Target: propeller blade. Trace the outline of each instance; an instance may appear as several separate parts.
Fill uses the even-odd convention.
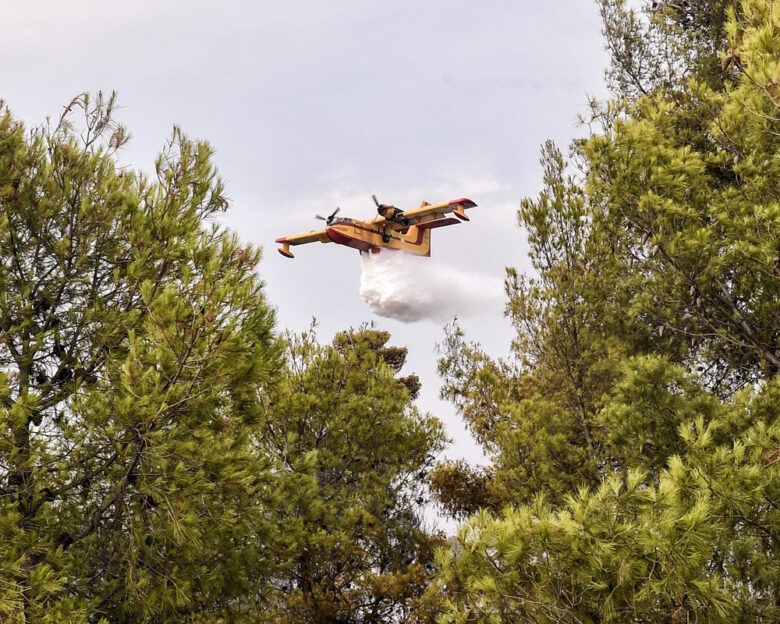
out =
[[[322,216],[316,213],[315,218],[320,220],[327,221],[327,218]]]
[[[375,194],[372,194],[372,198],[374,202],[378,209],[380,206],[380,205],[377,198]]]
[[[329,218],[332,219],[340,212],[340,207],[336,207],[336,209],[331,214]]]

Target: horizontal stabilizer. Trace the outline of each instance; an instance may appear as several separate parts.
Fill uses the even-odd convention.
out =
[[[467,198],[459,198],[461,199],[451,200],[448,205],[455,205],[459,204],[466,208],[470,208],[475,207],[478,205],[471,200]]]

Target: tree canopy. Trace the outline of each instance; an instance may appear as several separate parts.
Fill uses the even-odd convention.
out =
[[[338,334],[331,345],[320,345],[312,332],[286,338],[289,372],[266,398],[268,414],[257,444],[268,452],[286,476],[286,524],[282,543],[290,558],[277,572],[274,622],[413,622],[424,609],[423,595],[433,570],[433,549],[442,539],[426,530],[421,513],[427,498],[428,472],[445,441],[440,421],[418,411],[411,402],[420,387],[416,376],[398,377],[406,358],[406,348],[388,346],[389,334],[367,326]]]
[[[6,622],[75,621],[104,615],[114,621],[133,621],[220,608],[242,592],[248,578],[269,575],[267,544],[246,538],[270,531],[266,510],[273,500],[268,461],[253,451],[249,433],[261,420],[260,392],[281,367],[280,354],[272,334],[273,315],[252,268],[260,256],[211,220],[226,207],[222,184],[210,163],[210,146],[189,140],[178,128],[157,160],[152,177],[118,167],[113,155],[128,135],[111,120],[114,98],[82,96],[73,101],[57,126],[28,132],[4,109],[0,123],[0,328],[0,422],[0,515],[3,579],[0,589],[0,610]],[[81,126],[73,118],[83,112]]]
[[[773,2],[746,0],[740,3],[648,3],[642,16],[620,2],[602,2],[615,100],[593,105],[590,137],[573,143],[568,160],[552,143],[543,148],[544,189],[538,197],[524,200],[517,218],[527,232],[535,276],[507,272],[508,314],[516,329],[511,360],[497,362],[467,340],[456,325],[448,328],[440,367],[444,380],[443,395],[452,400],[494,461],[488,473],[449,463],[436,469],[432,482],[444,507],[457,515],[475,514],[461,527],[454,549],[439,552],[441,572],[434,588],[448,595],[442,621],[550,622],[561,621],[775,621],[778,617],[778,437],[780,254],[780,199],[776,182],[780,101],[776,92],[780,60],[779,17]],[[474,482],[482,489],[477,497],[467,493]]]

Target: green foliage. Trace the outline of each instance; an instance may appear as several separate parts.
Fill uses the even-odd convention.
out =
[[[207,144],[190,142],[178,129],[157,160],[153,177],[118,167],[114,155],[128,134],[111,120],[115,97],[74,99],[55,128],[26,131],[6,110],[0,118],[0,507],[0,613],[7,622],[122,621],[182,619],[189,613],[226,613],[241,609],[243,600],[259,598],[271,569],[268,545],[276,499],[270,463],[254,450],[249,434],[260,426],[262,415],[258,392],[267,386],[282,362],[272,334],[273,315],[252,268],[259,258],[258,250],[239,247],[236,238],[209,220],[228,206]],[[85,114],[81,128],[71,122],[79,111]]]
[[[412,621],[411,608],[427,586],[437,537],[425,531],[420,514],[427,498],[425,487],[428,470],[445,443],[440,422],[433,417],[419,413],[412,403],[407,378],[397,376],[406,358],[406,349],[387,346],[389,333],[363,327],[336,335],[331,346],[320,345],[312,332],[287,337],[288,374],[266,397],[268,412],[265,429],[257,442],[276,459],[287,480],[283,494],[289,508],[285,528],[285,561],[274,580],[279,590],[275,600],[274,622],[367,622]]]
[[[699,358],[711,385],[723,393],[779,371],[776,305],[780,292],[777,232],[780,227],[780,213],[775,182],[777,174],[777,133],[770,130],[777,122],[778,105],[771,99],[772,81],[778,70],[778,42],[766,32],[777,28],[777,16],[749,28],[732,26],[741,38],[732,55],[749,60],[740,62],[742,76],[736,89],[718,92],[695,80],[690,80],[684,103],[671,102],[662,92],[628,107],[625,120],[617,120],[603,135],[594,137],[583,146],[591,168],[587,184],[592,197],[594,229],[617,251],[633,278],[632,313],[668,339],[687,341],[692,352],[689,359]],[[761,3],[745,3],[744,13],[758,20]],[[687,141],[687,135],[694,130],[704,138],[696,142]]]
[[[726,44],[725,26],[729,11],[740,4],[734,0],[643,0],[639,3],[622,0],[597,0],[602,17],[604,40],[612,63],[606,73],[607,82],[617,96],[633,99],[662,90],[673,92],[682,88],[689,77],[693,76],[715,88],[722,88],[723,80],[719,55]]]
[[[442,352],[443,396],[451,398],[494,461],[488,486],[473,479],[467,467],[450,470],[436,494],[458,513],[503,507],[501,514],[480,511],[463,526],[453,548],[439,551],[440,574],[431,592],[447,594],[440,622],[777,621],[780,567],[777,563],[780,495],[780,374],[780,197],[778,190],[780,22],[775,3],[759,0],[732,3],[658,2],[646,19],[630,12],[623,1],[602,2],[607,40],[613,57],[612,84],[621,98],[593,110],[599,131],[573,146],[570,164],[549,144],[543,149],[544,189],[538,198],[523,201],[518,220],[527,229],[534,277],[508,272],[508,313],[516,329],[511,361],[494,361],[466,339],[457,327],[449,328]],[[451,503],[452,493],[479,487],[490,496],[464,495],[461,509]]]
[[[772,560],[777,550],[779,465],[776,460],[780,431],[776,410],[765,409],[777,401],[777,380],[755,395],[743,397],[733,405],[722,406],[709,426],[700,418],[684,437],[683,458],[674,456],[660,475],[659,484],[648,487],[645,475],[634,469],[605,479],[597,489],[574,492],[563,506],[555,510],[541,498],[531,505],[506,510],[498,517],[479,513],[460,529],[455,551],[439,551],[440,575],[435,590],[450,594],[448,616],[443,621],[546,622],[569,621],[591,622],[748,621],[777,621],[777,565]],[[716,444],[717,432],[733,409],[752,411],[754,425],[732,443]]]
[[[439,462],[434,468],[431,474],[431,489],[435,494],[439,504],[447,514],[454,518],[464,519],[469,513],[476,509],[491,508],[498,499],[498,495],[495,491],[495,476],[492,468],[478,467],[472,467],[464,460]]]
[[[682,452],[685,445],[680,435],[680,428],[686,426],[693,420],[700,417],[706,422],[711,422],[719,402],[687,376],[680,365],[671,365],[666,358],[655,356],[631,358],[625,363],[623,376],[615,385],[607,402],[597,417],[605,435],[605,446],[613,452],[612,460],[615,466],[640,468],[656,477],[669,458]]]
[[[439,367],[445,383],[441,395],[454,401],[460,412],[495,463],[495,481],[489,506],[498,507],[507,502],[530,502],[542,490],[551,501],[561,502],[566,494],[584,484],[595,485],[599,481],[606,451],[604,433],[596,416],[604,396],[620,373],[619,362],[625,355],[641,350],[647,342],[647,335],[620,311],[625,304],[626,296],[616,297],[614,286],[619,268],[608,248],[592,245],[584,193],[574,177],[566,175],[562,154],[549,142],[543,149],[544,189],[537,200],[524,200],[517,217],[527,231],[531,257],[537,275],[533,277],[522,276],[510,268],[506,282],[508,301],[507,312],[516,330],[510,361],[494,361],[476,345],[466,343],[461,331],[455,326],[448,328]],[[448,495],[441,489],[438,496],[442,499]]]

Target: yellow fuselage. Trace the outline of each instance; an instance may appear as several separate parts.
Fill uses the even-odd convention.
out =
[[[388,248],[425,256],[430,255],[430,229],[384,222],[380,225],[369,222],[350,220],[351,222],[333,223],[326,228],[327,237],[333,242],[367,252],[378,253],[381,248]]]

